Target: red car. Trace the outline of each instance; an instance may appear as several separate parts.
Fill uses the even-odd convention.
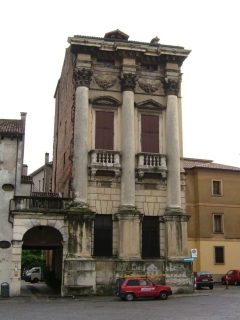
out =
[[[200,289],[204,287],[208,287],[209,289],[213,289],[214,285],[214,283],[212,275],[208,272],[194,272],[194,283],[196,287],[196,289]]]
[[[158,298],[162,300],[167,300],[169,295],[172,295],[172,291],[170,287],[169,286],[161,285],[154,284],[150,279],[146,278],[119,278],[121,279],[117,279],[116,286],[116,295],[120,297],[122,300],[131,301],[135,299],[136,298],[144,298],[151,297]]]
[[[222,278],[221,280],[222,284],[226,284],[226,277],[228,281],[228,284],[240,285],[240,270],[229,270]]]

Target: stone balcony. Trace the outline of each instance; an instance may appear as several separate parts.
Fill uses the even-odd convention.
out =
[[[73,199],[67,198],[62,198],[54,196],[41,196],[37,195],[39,196],[14,196],[14,198],[10,200],[10,212],[52,212],[61,212],[65,210],[71,201]]]
[[[138,154],[137,155],[137,171],[140,178],[141,178],[145,175],[144,174],[148,173],[155,174],[153,173],[161,174],[162,179],[166,179],[167,175],[167,164],[166,155],[164,155],[156,153],[140,153]]]
[[[120,158],[120,152],[111,150],[91,150],[89,153],[90,158],[90,162],[89,167],[91,176],[95,176],[97,172],[98,171],[103,171],[114,172],[115,176],[119,176],[120,174],[121,169]]]

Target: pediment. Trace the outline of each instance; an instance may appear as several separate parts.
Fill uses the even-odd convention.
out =
[[[92,98],[90,102],[92,103],[93,107],[95,106],[99,106],[114,107],[118,107],[120,105],[120,101],[110,96],[99,96],[101,97],[97,97],[93,99]]]
[[[136,103],[136,107],[140,109],[145,109],[157,111],[161,111],[167,108],[165,107],[167,106],[164,106],[156,101],[152,99],[150,99],[140,102]]]
[[[113,40],[128,40],[129,36],[120,30],[119,29],[115,29],[117,30],[111,31],[105,34],[104,38],[106,39]]]

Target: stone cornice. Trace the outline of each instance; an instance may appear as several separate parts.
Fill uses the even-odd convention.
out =
[[[108,40],[102,38],[82,36],[69,37],[68,41],[71,46],[71,51],[74,53],[82,52],[83,53],[88,53],[92,54],[96,56],[105,52],[120,57],[137,57],[141,59],[144,59],[151,56],[153,58],[157,61],[162,63],[171,62],[177,63],[180,66],[189,54],[190,50],[183,49],[185,47],[166,45],[125,40],[118,39]]]
[[[92,73],[93,74],[91,69],[81,68],[82,69],[78,68],[74,70],[74,76],[76,87],[84,86],[89,88],[92,77]]]

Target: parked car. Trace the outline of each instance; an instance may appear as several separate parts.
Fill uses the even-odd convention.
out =
[[[226,284],[226,279],[228,279],[228,284],[239,285],[240,285],[240,270],[229,270],[222,278],[221,280],[222,284]]]
[[[154,284],[150,279],[146,278],[141,278],[135,277],[137,278],[121,278],[117,279],[116,284],[116,295],[123,300],[130,301],[134,300],[136,298],[144,298],[151,297],[158,298],[162,300],[167,300],[169,295],[172,295],[172,291],[170,287],[168,286],[163,285],[159,284]]]
[[[41,267],[35,267],[31,269],[26,271],[25,273],[24,280],[27,282],[31,282],[36,283],[42,280],[42,274]]]
[[[200,289],[204,287],[208,287],[209,289],[213,289],[214,285],[213,277],[212,277],[211,273],[207,272],[194,272],[194,282],[196,289]]]

